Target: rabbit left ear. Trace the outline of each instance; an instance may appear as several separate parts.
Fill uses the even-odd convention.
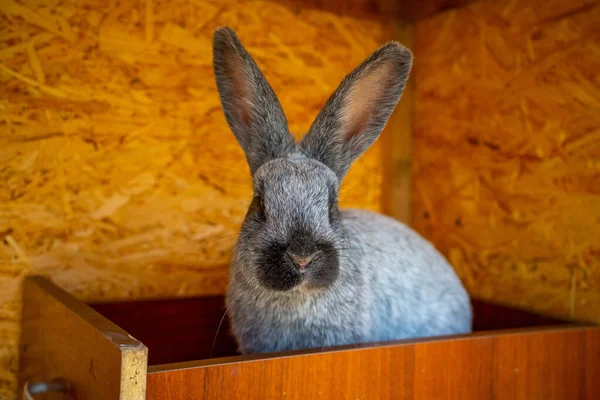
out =
[[[395,42],[390,42],[377,50],[353,71],[347,75],[319,113],[306,136],[302,139],[300,146],[307,155],[325,164],[335,171],[340,181],[348,170],[352,162],[371,146],[380,135],[403,92],[412,64],[412,53],[405,47]]]
[[[226,119],[238,142],[244,151],[252,174],[264,163],[272,159],[283,157],[295,146],[293,137],[289,134],[287,121],[280,104],[271,87],[255,62],[246,50],[233,30],[227,27],[223,27],[215,30],[213,44],[213,66],[221,102]]]

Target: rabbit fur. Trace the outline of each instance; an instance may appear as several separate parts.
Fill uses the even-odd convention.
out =
[[[470,333],[472,314],[469,296],[453,269],[435,247],[404,224],[383,215],[367,210],[338,208],[339,186],[351,165],[379,136],[402,94],[412,66],[412,53],[399,43],[389,42],[378,49],[344,79],[316,117],[308,133],[297,143],[289,132],[286,118],[277,97],[254,61],[232,29],[224,27],[215,30],[213,45],[213,66],[222,107],[229,126],[244,152],[252,175],[254,196],[243,223],[232,257],[226,301],[228,317],[240,351],[245,354],[317,348],[432,336]]]

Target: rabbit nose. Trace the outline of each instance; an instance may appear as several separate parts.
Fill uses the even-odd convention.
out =
[[[319,253],[314,253],[308,256],[298,256],[290,253],[290,257],[296,266],[300,271],[304,271],[310,263],[316,256]]]

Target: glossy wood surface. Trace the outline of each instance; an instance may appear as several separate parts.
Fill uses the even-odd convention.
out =
[[[560,327],[527,331],[476,334],[466,337],[410,342],[394,345],[274,357],[265,359],[248,357],[150,367],[147,379],[147,400],[226,399],[334,399],[338,400],[395,399],[482,399],[509,400],[600,399],[600,327]]]
[[[17,398],[21,399],[24,383],[30,381],[47,381],[58,377],[66,379],[70,386],[69,398],[80,400],[144,400],[145,394],[147,359],[147,347],[110,321],[44,278],[38,277],[25,278],[19,378]]]
[[[473,301],[475,334],[470,335],[433,338],[280,354],[213,358],[235,352],[235,344],[229,335],[225,317],[213,348],[214,335],[224,313],[223,297],[177,299],[85,305],[43,278],[27,278],[25,286],[25,294],[20,382],[64,377],[73,383],[72,399],[162,400],[207,399],[391,399],[594,399],[600,397],[600,327],[568,325],[564,322],[497,305]],[[141,342],[149,345],[150,354],[157,354],[154,361],[191,358],[195,361],[150,366],[146,375],[147,349]],[[497,327],[521,329],[497,331],[485,331]]]

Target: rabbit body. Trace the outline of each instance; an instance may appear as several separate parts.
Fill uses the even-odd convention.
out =
[[[259,353],[345,345],[432,336],[467,333],[471,332],[471,307],[468,295],[454,271],[434,247],[415,232],[403,224],[378,213],[359,209],[348,209],[340,211],[347,236],[347,252],[342,273],[334,285],[325,291],[313,293],[273,293],[251,287],[242,280],[231,279],[228,295],[228,304],[233,334],[238,338],[240,350],[244,353]],[[233,262],[231,276],[235,277],[237,269],[245,267]]]
[[[381,47],[345,78],[317,116],[308,133],[297,143],[288,130],[287,121],[275,94],[258,67],[231,29],[222,27],[215,32],[213,62],[217,85],[227,122],[244,152],[252,175],[254,197],[246,215],[233,253],[227,297],[227,313],[241,352],[248,354],[324,347],[432,336],[467,333],[471,331],[471,309],[469,296],[452,268],[434,246],[402,223],[377,213],[363,210],[339,210],[338,205],[339,187],[350,166],[379,136],[402,93],[412,64],[412,53],[402,45],[392,42]]]

